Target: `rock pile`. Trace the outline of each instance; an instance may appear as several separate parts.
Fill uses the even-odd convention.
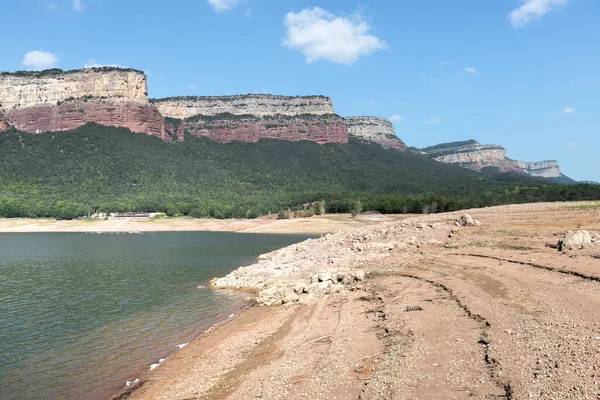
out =
[[[373,265],[389,257],[400,260],[410,257],[420,251],[421,246],[439,246],[448,242],[451,231],[455,233],[461,228],[457,226],[457,222],[445,216],[442,222],[434,216],[409,219],[341,232],[327,235],[318,239],[312,239],[260,256],[258,263],[237,269],[226,276],[212,281],[210,286],[215,289],[232,289],[251,290],[257,293],[257,303],[264,305],[276,305],[307,301],[324,295],[358,288],[367,276],[364,266]],[[479,222],[467,215],[458,219],[464,222],[464,226],[478,226]]]

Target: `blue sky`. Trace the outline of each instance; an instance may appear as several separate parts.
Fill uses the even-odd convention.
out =
[[[131,66],[148,72],[150,96],[234,94],[256,92],[290,95],[321,94],[331,96],[338,115],[374,115],[393,119],[398,136],[412,146],[421,147],[447,141],[470,139],[506,146],[511,158],[526,160],[558,159],[564,172],[575,179],[600,181],[600,168],[594,166],[600,144],[600,1],[594,0],[379,0],[356,2],[345,0],[175,0],[167,3],[132,0],[23,0],[3,2],[0,35],[5,38],[0,56],[0,70],[36,69],[51,66],[74,70],[91,64]]]

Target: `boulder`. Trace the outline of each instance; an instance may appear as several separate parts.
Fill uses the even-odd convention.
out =
[[[588,231],[584,230],[580,230],[576,231],[568,231],[563,239],[559,240],[558,244],[559,248],[559,251],[570,250],[579,250],[591,247],[592,245],[592,237]]]
[[[318,281],[321,282],[332,281],[333,279],[332,274],[329,272],[319,272],[318,277]]]
[[[257,304],[263,305],[267,306],[280,305],[284,302],[282,300],[275,292],[268,290],[264,290],[262,291],[261,291],[256,300]]]
[[[305,292],[305,287],[306,285],[302,282],[297,282],[294,289],[294,292],[299,295]]]
[[[295,302],[299,300],[299,296],[295,293],[293,292],[289,292],[283,297],[282,302],[285,304],[291,303]]]
[[[317,289],[319,293],[326,294],[330,293],[332,282],[330,281],[319,282]]]
[[[460,227],[461,226],[465,227],[468,226],[481,226],[481,223],[477,220],[473,219],[469,214],[464,214],[459,217],[456,221]]]
[[[354,275],[356,280],[356,281],[361,282],[365,280],[365,271],[361,270],[357,271],[356,271]]]

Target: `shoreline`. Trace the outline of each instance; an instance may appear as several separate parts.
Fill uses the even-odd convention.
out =
[[[241,286],[273,267],[289,266],[291,273],[278,275],[282,286],[299,281],[298,271],[308,280],[316,269],[333,273],[352,256],[356,262],[343,268],[364,270],[368,278],[338,291],[306,294],[282,306],[252,307],[193,342],[154,371],[148,373],[143,384],[124,398],[139,400],[186,398],[201,400],[251,398],[395,398],[399,399],[434,398],[535,397],[545,393],[557,398],[568,398],[574,386],[585,399],[597,389],[592,378],[572,374],[570,368],[600,367],[596,359],[587,355],[595,355],[598,300],[598,239],[589,247],[564,254],[545,245],[556,241],[569,230],[600,231],[600,208],[598,203],[545,203],[503,206],[467,211],[482,224],[459,227],[453,224],[460,212],[415,217],[410,220],[342,232],[270,253],[253,266],[241,268],[230,278],[240,280]],[[323,253],[325,257],[305,270],[296,271],[295,259],[301,266]],[[548,362],[540,362],[540,348],[544,349]],[[580,357],[573,362],[573,351]]]
[[[403,219],[409,216],[393,214],[388,215],[376,214],[363,215],[353,218],[348,214],[328,214],[323,216],[314,216],[309,218],[287,219],[270,219],[266,217],[254,219],[196,219],[184,217],[152,219],[148,218],[124,218],[105,220],[91,220],[87,219],[71,220],[34,219],[25,218],[0,219],[0,233],[48,233],[52,232],[87,233],[95,233],[168,232],[190,232],[197,231],[220,232],[295,234],[309,234],[314,235],[331,233],[341,230]]]
[[[145,367],[131,383],[131,385],[127,386],[128,381],[123,383],[123,387],[111,396],[109,400],[124,400],[130,398],[148,382],[153,379],[149,377],[154,372],[159,372],[159,368],[176,357],[187,357],[187,353],[192,352],[199,346],[199,341],[208,336],[216,335],[230,324],[237,320],[252,309],[261,309],[253,302],[244,302],[236,313],[232,313],[230,316],[218,320],[200,334],[194,337],[187,342],[176,346],[178,349],[173,350],[157,362]]]

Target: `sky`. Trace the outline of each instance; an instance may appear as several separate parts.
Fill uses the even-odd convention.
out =
[[[333,0],[175,0],[168,2],[127,0],[4,0],[1,12],[0,36],[5,38],[0,56],[0,70],[9,71],[51,68],[74,69],[97,65],[116,65],[144,70],[148,76],[150,97],[263,93],[290,95],[322,94],[332,97],[336,113],[342,116],[370,115],[392,119],[398,136],[410,146],[423,147],[443,142],[473,139],[486,144],[499,144],[506,147],[511,158],[527,161],[557,159],[564,173],[574,179],[600,181],[600,168],[596,164],[600,143],[600,0],[379,0],[365,1]]]

